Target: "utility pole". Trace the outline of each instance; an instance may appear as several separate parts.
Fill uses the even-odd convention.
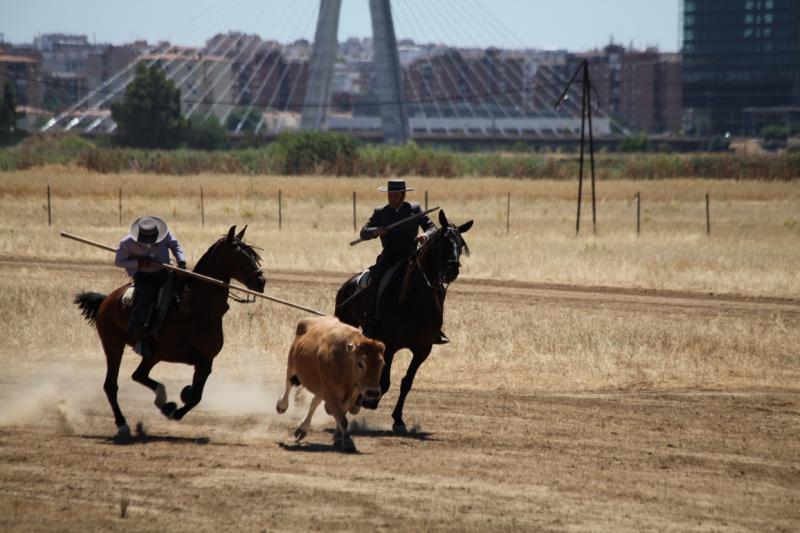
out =
[[[583,189],[586,131],[586,124],[588,120],[588,128],[591,182],[592,212],[593,232],[596,233],[596,208],[595,175],[591,94],[591,83],[589,73],[588,61],[584,59],[578,67],[564,90],[557,101],[555,106],[557,109],[565,99],[569,90],[580,72],[582,76],[582,88],[580,148],[579,173],[579,180],[576,221],[576,236],[580,231],[581,204]]]

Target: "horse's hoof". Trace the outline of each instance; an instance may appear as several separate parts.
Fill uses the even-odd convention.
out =
[[[171,420],[177,409],[177,404],[174,402],[168,402],[162,405],[160,409],[163,415]]]
[[[297,441],[299,441],[303,439],[307,434],[306,430],[299,426],[294,430],[294,435]]]
[[[119,440],[126,441],[131,439],[131,430],[127,424],[122,424],[124,425],[119,426],[117,430],[116,439]]]
[[[408,432],[405,424],[401,422],[402,423],[395,423],[392,428],[393,432],[398,435],[406,435]]]
[[[181,401],[185,404],[190,402],[192,395],[192,386],[190,385],[186,385],[182,390],[180,394]]]

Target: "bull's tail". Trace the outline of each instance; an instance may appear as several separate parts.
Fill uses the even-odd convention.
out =
[[[84,292],[75,296],[74,303],[78,305],[84,318],[92,325],[96,325],[96,319],[100,305],[106,297],[106,295],[94,292]]]

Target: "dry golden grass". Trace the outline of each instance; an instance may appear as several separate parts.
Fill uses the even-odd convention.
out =
[[[466,237],[475,254],[465,261],[465,277],[792,297],[800,297],[800,279],[795,272],[800,260],[800,183],[683,180],[599,182],[597,186],[598,235],[592,235],[589,196],[583,206],[582,234],[575,238],[575,183],[494,179],[451,179],[411,178],[410,183],[419,189],[408,197],[421,202],[429,190],[429,206],[440,205],[456,223],[475,218],[475,227]],[[234,224],[250,224],[249,240],[264,248],[265,268],[352,272],[370,264],[379,250],[373,242],[351,248],[346,243],[353,238],[352,193],[358,191],[357,225],[361,225],[385,198],[377,189],[381,179],[224,176],[171,177],[132,174],[98,175],[63,167],[2,174],[0,178],[0,255],[108,260],[108,254],[58,238],[58,230],[66,230],[115,245],[132,218],[148,213],[163,216],[181,239],[192,261],[197,259],[213,239]],[[635,192],[642,193],[642,235],[635,237]],[[705,192],[711,195],[711,237],[705,236]],[[51,184],[53,227],[48,229],[45,190]],[[512,195],[510,235],[506,235],[506,194]],[[278,231],[277,191],[283,197],[282,230]],[[200,227],[200,187],[204,188],[205,228]],[[119,227],[118,189],[123,191],[123,227]]]
[[[585,302],[486,299],[459,289],[471,279],[500,279],[596,286],[631,287],[797,298],[800,294],[800,245],[800,184],[790,183],[683,181],[598,183],[598,235],[574,237],[574,183],[485,179],[419,179],[408,180],[419,189],[409,199],[420,200],[428,189],[430,205],[441,205],[457,223],[474,217],[476,225],[466,236],[472,251],[448,300],[446,328],[454,343],[437,349],[419,378],[421,384],[447,380],[469,388],[501,387],[513,390],[634,386],[794,386],[800,367],[796,313],[736,314],[726,310],[695,312],[637,306],[610,306],[601,298]],[[0,257],[92,262],[91,268],[7,265],[0,286],[0,326],[3,330],[0,357],[16,361],[43,361],[66,357],[93,364],[101,358],[98,340],[68,301],[80,289],[107,292],[125,281],[124,272],[97,266],[98,262],[112,263],[109,253],[57,237],[60,229],[113,245],[125,233],[118,223],[117,190],[123,188],[123,223],[149,212],[163,216],[183,242],[192,263],[231,224],[250,224],[248,240],[263,247],[266,270],[307,272],[307,282],[268,283],[270,294],[330,312],[339,276],[316,279],[314,272],[350,273],[370,264],[378,250],[374,242],[352,247],[352,190],[358,191],[358,225],[384,200],[379,179],[200,176],[196,177],[104,176],[64,168],[3,174],[0,185]],[[227,371],[249,373],[255,368],[278,381],[299,312],[260,302],[251,306],[235,306],[226,320],[226,345],[218,363]],[[635,236],[633,195],[640,190],[643,198],[642,236]],[[703,196],[707,190],[712,197],[712,235],[706,237]],[[53,189],[53,227],[47,228],[45,190],[48,183]],[[511,233],[506,235],[506,193],[512,194]],[[206,228],[200,228],[199,190],[204,187]],[[283,229],[277,227],[277,190],[283,193]],[[590,234],[590,207],[585,203],[585,233]],[[398,373],[408,364],[408,353],[397,360]]]

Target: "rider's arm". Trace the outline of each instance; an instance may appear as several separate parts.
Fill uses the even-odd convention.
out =
[[[427,239],[431,238],[437,230],[436,226],[433,222],[428,215],[422,215],[419,219],[419,225],[425,235]],[[418,206],[416,206],[416,212],[421,212],[421,208]]]
[[[178,264],[181,268],[185,268],[186,261],[184,252],[178,240],[173,236],[171,232],[168,232],[165,238],[166,243],[169,248],[174,256]]]
[[[136,270],[138,265],[138,260],[134,255],[128,245],[130,239],[126,238],[121,240],[116,252],[115,259],[115,265],[119,267],[124,268],[127,270]]]
[[[378,236],[378,228],[384,224],[380,224],[380,218],[381,208],[376,208],[367,223],[361,228],[360,233],[360,238],[363,240],[367,240],[375,238]]]

